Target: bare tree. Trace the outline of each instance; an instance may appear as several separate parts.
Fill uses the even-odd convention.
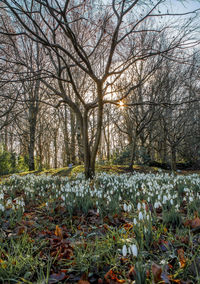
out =
[[[95,169],[95,161],[101,136],[103,117],[103,107],[105,103],[118,104],[120,100],[125,98],[143,82],[133,86],[127,85],[127,90],[121,97],[109,99],[107,95],[111,86],[117,83],[132,64],[159,54],[164,54],[177,47],[185,47],[196,43],[192,38],[196,26],[192,26],[192,19],[186,20],[178,30],[169,13],[157,14],[157,9],[164,0],[150,1],[148,5],[139,0],[131,1],[122,0],[122,1],[111,0],[105,3],[95,3],[88,1],[75,1],[25,0],[2,0],[4,10],[8,12],[17,24],[17,28],[15,32],[4,30],[0,32],[12,36],[26,36],[44,47],[49,58],[49,67],[45,75],[51,77],[53,81],[41,79],[53,94],[59,96],[63,102],[68,104],[75,113],[80,125],[84,154],[85,174],[87,178],[93,177]],[[154,45],[144,50],[138,43],[137,38],[142,32],[155,33]],[[142,24],[149,18],[160,18],[164,15],[170,19],[160,26],[150,27],[144,31]],[[96,109],[96,129],[92,144],[89,133],[90,109]],[[171,30],[168,35],[169,43],[166,47],[161,45],[161,35],[166,32],[168,28]],[[70,84],[76,99],[69,97],[66,91],[65,84]],[[76,77],[77,72],[82,82],[77,82]]]

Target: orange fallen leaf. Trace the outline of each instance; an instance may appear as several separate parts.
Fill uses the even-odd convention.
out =
[[[110,283],[110,279],[115,281],[117,283],[125,283],[125,280],[122,280],[118,279],[116,274],[111,270],[110,270],[105,274],[104,278],[106,282],[106,283]]]
[[[127,223],[123,225],[124,229],[127,230],[131,230],[129,229],[133,228],[133,224],[131,224]]]
[[[57,225],[56,224],[55,234],[56,236],[61,238],[62,239],[63,238],[62,229]]]
[[[183,268],[186,266],[186,260],[184,254],[184,250],[182,249],[178,249],[178,255],[179,259],[180,267]]]
[[[80,280],[79,279],[78,284],[89,284],[91,283],[85,280]]]

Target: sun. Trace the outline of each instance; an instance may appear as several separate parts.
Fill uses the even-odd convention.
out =
[[[124,108],[124,104],[123,101],[119,101],[119,105],[120,109],[123,109]]]

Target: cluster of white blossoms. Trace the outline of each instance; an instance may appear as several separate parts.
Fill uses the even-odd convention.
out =
[[[145,208],[146,204],[154,210],[160,208],[168,210],[173,207],[178,211],[183,201],[187,201],[187,205],[197,203],[200,199],[200,175],[196,174],[185,176],[176,176],[163,173],[152,174],[136,173],[132,175],[123,174],[119,175],[113,174],[102,173],[97,175],[93,181],[87,180],[81,174],[70,180],[66,177],[55,177],[43,175],[39,176],[29,175],[23,177],[14,175],[0,184],[0,210],[6,208],[8,200],[11,200],[10,205],[16,204],[19,207],[24,208],[26,203],[31,200],[38,204],[45,203],[49,206],[55,202],[61,202],[62,205],[67,207],[71,205],[82,208],[85,204],[90,208],[96,208],[97,212],[108,212],[112,213],[118,209],[125,212],[137,215],[134,222],[146,220],[151,217]],[[23,193],[24,199],[14,200],[19,197],[20,192]]]
[[[134,244],[131,245],[127,247],[126,245],[123,245],[122,250],[122,254],[124,258],[125,256],[126,258],[127,254],[132,255],[135,257],[139,256],[138,255],[138,249],[136,245]]]

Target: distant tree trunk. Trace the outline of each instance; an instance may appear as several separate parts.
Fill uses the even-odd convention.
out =
[[[34,152],[35,146],[35,136],[36,124],[36,120],[34,124],[33,122],[30,126],[30,138],[28,150],[29,152],[29,171],[31,171],[35,170]]]
[[[64,113],[64,164],[66,167],[69,163],[70,165],[70,158],[69,141],[69,136],[67,123],[68,121],[67,108],[65,104]]]
[[[176,171],[176,149],[173,145],[171,148],[171,169],[173,172]]]
[[[53,139],[54,146],[54,168],[57,168],[58,166],[58,148],[57,143],[58,129],[55,129],[53,130],[54,134],[54,141]]]
[[[49,142],[47,143],[46,141],[45,148],[45,166],[48,170],[50,167],[50,157],[51,159],[50,150],[50,143]]]
[[[80,122],[77,116],[77,120],[76,123],[77,123],[76,127],[76,131],[78,146],[78,162],[80,163],[84,161],[84,157],[83,142],[81,131]]]
[[[131,170],[133,170],[133,167],[136,156],[137,139],[135,136],[135,139],[132,139],[132,143],[131,154],[129,168]]]
[[[37,107],[33,107],[35,106],[31,104],[29,107],[29,147],[28,145],[29,160],[28,165],[29,163],[29,171],[31,171],[35,170],[34,152],[35,148],[35,139],[36,131],[37,115],[37,111],[38,111]]]
[[[104,128],[104,134],[106,145],[106,149],[107,147],[106,151],[107,157],[107,161],[111,160],[110,159],[110,116],[108,111],[107,113],[107,136],[106,133],[106,128]]]
[[[5,151],[8,151],[8,130],[7,126],[5,126],[4,137],[4,147]]]
[[[43,167],[43,149],[42,144],[41,133],[39,133],[38,140],[38,150],[39,164],[39,169],[41,170]]]
[[[10,150],[12,154],[13,152],[13,132],[11,132],[10,135]]]
[[[36,132],[37,118],[39,110],[39,104],[38,100],[39,94],[40,82],[41,81],[37,80],[34,86],[34,87],[30,93],[30,97],[29,112],[29,120],[28,118],[29,124],[29,143],[28,147],[29,159],[28,165],[29,163],[29,171],[31,171],[35,170],[35,158],[34,154],[35,148],[35,140]]]
[[[71,161],[74,165],[76,163],[75,148],[75,137],[76,133],[75,126],[75,115],[72,109],[70,109],[70,115],[71,131],[71,145],[70,149],[71,157]]]

